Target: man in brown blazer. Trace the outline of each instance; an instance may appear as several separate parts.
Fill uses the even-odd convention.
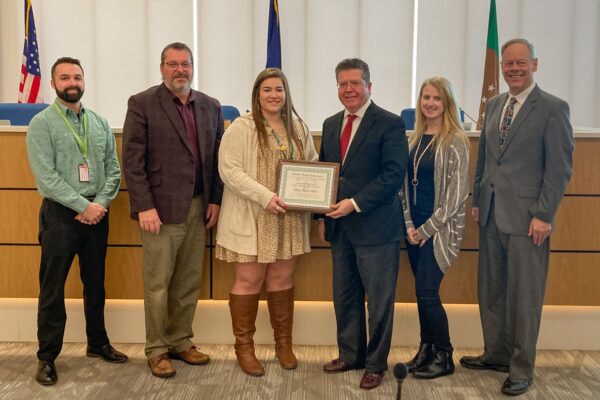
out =
[[[193,74],[193,54],[187,45],[178,42],[167,45],[162,52],[160,70],[164,83],[132,96],[129,100],[123,135],[123,170],[129,193],[132,218],[139,220],[143,251],[144,298],[146,333],[146,355],[153,375],[164,378],[173,376],[176,372],[170,359],[179,359],[189,364],[200,365],[209,363],[209,357],[198,350],[190,340],[193,336],[192,323],[200,290],[205,244],[205,230],[215,226],[219,214],[223,185],[218,175],[217,164],[218,149],[223,132],[223,119],[219,102],[203,93],[191,89]]]

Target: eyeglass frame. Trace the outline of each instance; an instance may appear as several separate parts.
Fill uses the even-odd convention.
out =
[[[180,67],[184,70],[191,70],[193,67],[193,63],[191,62],[186,61],[179,63],[180,62],[170,61],[162,64],[167,68],[171,70],[176,70]]]
[[[351,89],[355,89],[361,86],[366,86],[366,82],[362,79],[359,81],[350,81],[339,83],[339,81],[336,85],[339,90],[344,90],[348,88],[349,85]]]

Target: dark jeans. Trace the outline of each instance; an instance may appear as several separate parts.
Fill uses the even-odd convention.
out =
[[[39,226],[39,240],[42,251],[39,276],[40,290],[38,309],[38,333],[39,349],[37,355],[40,360],[54,360],[61,351],[66,321],[66,313],[64,299],[64,287],[70,267],[76,254],[79,258],[80,275],[83,286],[83,296],[87,338],[89,346],[98,347],[110,343],[105,329],[104,316],[105,290],[104,291],[105,262],[108,232],[108,214],[96,225],[85,225],[75,220],[76,212],[53,201],[44,198],[40,211]]]
[[[450,342],[448,322],[447,316],[439,295],[439,290],[444,274],[439,267],[435,259],[433,248],[433,238],[430,238],[423,247],[412,245],[407,242],[407,248],[409,259],[414,276],[421,333],[421,343],[434,344],[438,349],[449,352],[453,350]],[[415,227],[419,227],[429,216],[418,215],[411,215]]]

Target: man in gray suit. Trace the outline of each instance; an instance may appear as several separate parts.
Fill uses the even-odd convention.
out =
[[[510,373],[500,390],[509,396],[525,393],[533,381],[536,350],[546,283],[550,250],[550,236],[555,215],[563,196],[572,172],[573,133],[569,118],[569,107],[566,102],[542,90],[534,83],[533,74],[537,69],[538,62],[533,44],[524,39],[512,39],[502,46],[502,74],[510,90],[489,100],[481,133],[473,194],[473,216],[480,226],[480,243],[478,281],[478,294],[484,341],[484,353],[476,357],[463,357],[460,361],[463,367],[475,369],[489,369]]]

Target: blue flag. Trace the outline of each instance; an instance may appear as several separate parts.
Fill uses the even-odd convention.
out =
[[[279,19],[278,0],[270,0],[269,15],[269,22],[267,44],[267,55],[266,68],[273,67],[281,69],[281,51],[280,32]]]

